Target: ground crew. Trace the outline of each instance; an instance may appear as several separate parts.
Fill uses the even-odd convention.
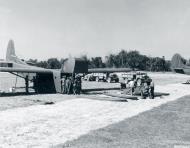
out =
[[[68,77],[66,80],[66,84],[65,82],[66,86],[66,92],[64,93],[68,94],[71,94],[72,92],[73,87],[72,83],[73,85],[71,77]]]
[[[63,77],[61,80],[61,93],[65,94],[66,92],[66,77]]]
[[[145,82],[143,87],[142,88],[141,92],[141,96],[143,99],[147,99],[145,98],[147,97],[151,94],[149,94],[149,87],[147,83]]]
[[[131,95],[133,95],[135,87],[135,81],[133,79],[129,82],[129,86],[131,90]]]
[[[81,91],[81,77],[80,76],[76,76],[73,84],[73,91],[74,95],[79,95]]]

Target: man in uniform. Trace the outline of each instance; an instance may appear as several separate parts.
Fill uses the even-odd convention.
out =
[[[61,80],[61,91],[64,95],[66,92],[66,77],[64,76]]]
[[[76,94],[80,94],[81,90],[81,77],[78,75],[76,75],[73,86],[73,92],[76,96]]]
[[[69,94],[70,94],[71,90],[70,92],[71,88],[71,82],[72,84],[71,79],[69,76],[66,80],[65,86],[66,86],[65,90],[67,91],[64,93]]]
[[[132,80],[129,82],[129,86],[131,90],[131,95],[133,95],[135,87],[135,83],[134,79],[130,79]]]
[[[149,87],[147,83],[148,82],[144,82],[141,92],[141,96],[143,99],[147,99],[145,98],[148,97],[150,95],[149,92]]]

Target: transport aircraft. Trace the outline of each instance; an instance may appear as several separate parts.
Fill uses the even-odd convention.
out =
[[[174,56],[172,58],[171,62],[171,66],[174,72],[175,71],[177,73],[185,74],[190,75],[190,66],[185,65],[185,61],[181,56],[180,54],[174,54]]]
[[[63,62],[61,69],[47,69],[29,65],[27,62],[18,58],[15,53],[14,43],[11,39],[8,43],[7,49],[6,58],[5,60],[0,60],[0,72],[8,72],[19,77],[23,78],[25,81],[25,85],[26,93],[30,92],[29,91],[29,81],[34,83],[33,84],[35,92],[40,93],[60,93],[62,92],[61,88],[62,88],[61,84],[61,80],[64,75],[68,75],[73,76],[74,74],[81,73],[102,73],[123,72],[129,72],[132,70],[129,68],[102,68],[88,69],[88,62],[78,58],[69,58]]]

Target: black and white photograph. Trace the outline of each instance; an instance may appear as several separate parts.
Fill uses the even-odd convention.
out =
[[[190,19],[190,0],[0,0],[0,148],[190,148]]]

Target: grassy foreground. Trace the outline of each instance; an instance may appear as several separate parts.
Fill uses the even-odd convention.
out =
[[[189,148],[190,146],[190,96],[186,96],[178,100],[168,103],[149,111],[142,113],[137,116],[127,119],[126,120],[116,124],[114,124],[98,130],[90,132],[89,134],[82,136],[77,139],[57,146],[57,148],[63,148],[67,147],[72,148],[98,148],[102,147],[107,148],[117,148],[115,147],[122,148],[143,148],[147,147],[154,148],[180,148],[178,147]]]

